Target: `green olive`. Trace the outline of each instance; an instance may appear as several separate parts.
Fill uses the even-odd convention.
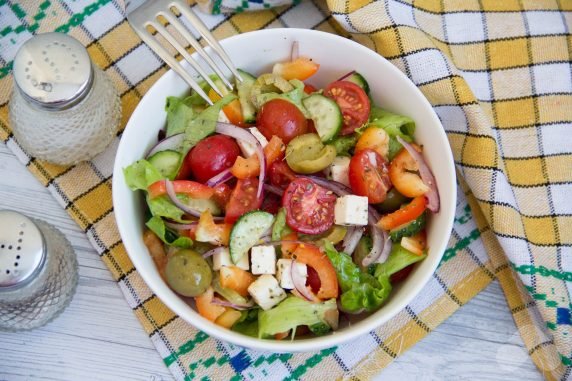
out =
[[[394,188],[393,188],[387,193],[385,201],[377,205],[378,209],[383,213],[389,213],[394,211],[400,208],[404,204],[408,203],[410,199],[406,197],[400,193]]]
[[[291,169],[297,173],[306,174],[314,173],[322,170],[328,167],[334,160],[337,153],[335,148],[330,145],[324,145],[317,134],[311,133],[298,136],[289,143],[286,150],[286,160]]]
[[[197,296],[205,292],[211,283],[212,279],[212,272],[207,262],[201,255],[194,251],[185,249],[177,252],[169,257],[165,270],[167,282],[172,289],[183,296],[192,297]]]

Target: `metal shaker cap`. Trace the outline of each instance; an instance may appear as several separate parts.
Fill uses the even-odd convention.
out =
[[[36,35],[24,43],[18,51],[14,60],[13,70],[14,80],[16,85],[27,100],[45,109],[62,110],[73,106],[81,101],[90,90],[93,79],[93,71],[90,59],[86,49],[79,41],[68,35],[54,32]]]
[[[0,210],[0,293],[4,290],[17,288],[25,285],[29,282],[34,279],[41,270],[45,262],[46,254],[46,246],[44,238],[41,232],[33,221],[29,218],[17,212],[6,210]]]

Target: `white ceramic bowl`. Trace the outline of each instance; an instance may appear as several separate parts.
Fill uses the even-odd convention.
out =
[[[446,247],[453,223],[456,196],[455,173],[452,156],[446,136],[438,118],[429,103],[412,82],[393,65],[376,53],[350,40],[329,33],[300,29],[270,29],[233,36],[220,42],[237,66],[255,74],[271,71],[272,63],[289,59],[292,41],[299,41],[301,55],[309,56],[321,65],[319,71],[309,82],[320,88],[351,70],[359,71],[369,82],[374,103],[389,110],[413,118],[417,125],[415,140],[424,145],[424,154],[436,178],[441,197],[441,209],[439,213],[431,217],[428,229],[429,256],[418,265],[406,281],[395,288],[387,303],[375,313],[360,321],[326,336],[282,341],[260,340],[242,335],[218,326],[202,317],[170,288],[161,278],[142,240],[144,224],[144,202],[141,192],[132,192],[125,184],[122,169],[144,156],[146,151],[156,142],[158,131],[165,126],[166,116],[164,106],[166,97],[172,95],[180,96],[188,91],[188,87],[173,71],[169,71],[156,82],[143,98],[131,117],[121,139],[116,158],[113,177],[113,202],[118,228],[129,256],[145,281],[157,296],[179,316],[199,329],[215,337],[244,347],[275,352],[291,352],[316,350],[337,345],[367,333],[393,317],[409,303],[423,288],[435,270]]]

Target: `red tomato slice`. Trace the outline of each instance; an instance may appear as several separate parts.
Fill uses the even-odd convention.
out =
[[[330,84],[324,91],[324,95],[336,101],[342,112],[344,121],[343,126],[341,131],[341,135],[351,134],[368,120],[371,106],[369,98],[363,89],[354,83],[347,81],[337,81]]]
[[[292,181],[297,178],[296,174],[289,167],[286,162],[282,161],[276,161],[270,166],[269,171],[269,180],[272,185],[277,186],[281,188],[286,188],[290,183]]]
[[[288,101],[281,99],[275,99],[264,103],[257,116],[257,126],[261,133],[269,140],[275,135],[279,137],[284,144],[288,144],[294,137],[307,133],[307,121],[301,111],[295,105]]]
[[[319,234],[325,232],[333,225],[334,219],[334,209],[336,197],[332,192],[316,184],[312,181],[306,178],[299,178],[289,183],[284,193],[282,200],[282,204],[286,209],[286,223],[293,229],[299,232],[309,234]]]
[[[380,203],[385,200],[387,193],[391,186],[391,182],[389,178],[388,169],[388,162],[375,151],[371,149],[365,149],[355,154],[350,161],[349,174],[349,179],[350,185],[354,193],[361,196],[367,196],[369,203]]]
[[[221,207],[224,208],[230,199],[232,193],[232,189],[229,185],[225,183],[221,183],[213,188],[214,190],[213,200]]]
[[[227,136],[221,135],[213,135],[202,140],[188,153],[185,159],[191,167],[195,179],[200,182],[204,182],[228,168],[232,167],[237,157],[241,154],[240,149],[235,140]]]
[[[313,86],[313,85],[306,83],[304,87],[304,91],[306,94],[310,94],[317,91],[316,87]]]
[[[264,199],[261,206],[261,210],[265,211],[272,214],[276,215],[281,207],[281,202],[280,197],[274,194],[270,193],[266,193],[264,196]]]
[[[190,197],[200,199],[207,199],[213,196],[214,190],[207,186],[197,182],[186,180],[176,180],[172,182],[175,193],[180,194],[186,194]],[[159,180],[148,187],[149,196],[152,199],[166,194],[165,180]]]
[[[235,188],[232,193],[229,201],[226,206],[225,219],[224,218],[225,223],[234,223],[239,217],[248,212],[260,208],[262,201],[261,199],[257,197],[258,179],[256,178],[249,178],[238,180]]]

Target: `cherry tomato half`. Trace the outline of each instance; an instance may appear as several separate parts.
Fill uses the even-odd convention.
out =
[[[342,112],[344,123],[341,131],[341,135],[351,134],[368,120],[371,106],[369,98],[363,89],[354,83],[347,81],[337,81],[330,84],[324,91],[324,95],[336,101]]]
[[[254,177],[238,180],[236,186],[231,195],[230,199],[225,208],[225,216],[224,223],[234,223],[239,217],[248,212],[260,208],[262,202],[261,198],[257,198],[258,179]]]
[[[214,190],[213,199],[220,207],[225,208],[229,200],[230,200],[233,189],[227,184],[225,183],[221,183],[213,188]]]
[[[232,138],[222,135],[214,135],[200,141],[189,153],[185,159],[190,166],[195,179],[201,182],[205,182],[222,171],[232,166],[241,152],[236,142]]]
[[[258,130],[269,140],[275,135],[281,138],[284,144],[288,144],[294,137],[307,133],[307,122],[301,111],[294,104],[282,99],[275,99],[264,103],[258,114],[257,121]]]
[[[291,181],[297,178],[296,174],[292,171],[285,161],[280,160],[273,162],[269,169],[269,180],[272,185],[277,186],[281,188],[285,188],[289,185]]]
[[[369,203],[380,203],[384,201],[391,184],[388,173],[388,162],[384,159],[375,151],[371,149],[365,149],[355,154],[350,161],[349,172],[349,179],[350,185],[354,193],[361,196],[367,196]]]
[[[325,232],[333,225],[334,219],[334,209],[336,197],[332,192],[316,184],[312,181],[306,178],[297,178],[289,184],[284,193],[282,200],[282,206],[286,208],[286,223],[293,229],[299,232],[309,234],[319,234]]]

